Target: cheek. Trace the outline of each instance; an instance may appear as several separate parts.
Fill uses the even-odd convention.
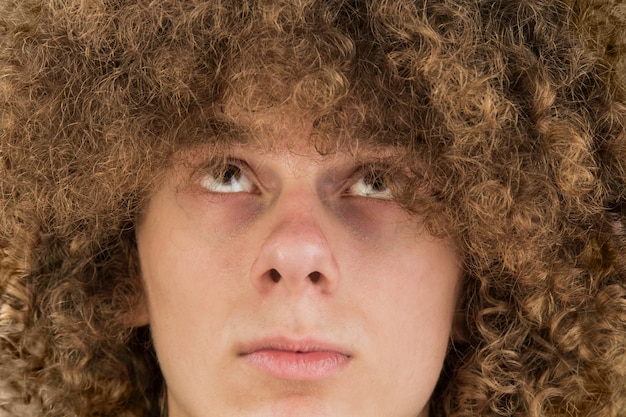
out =
[[[178,390],[185,390],[194,383],[220,393],[213,376],[220,374],[219,359],[227,349],[225,335],[245,297],[245,286],[236,278],[242,275],[240,263],[229,248],[219,248],[196,245],[202,238],[188,239],[189,234],[175,228],[165,235],[161,234],[144,235],[146,244],[140,251],[145,284],[151,333],[165,379]],[[197,374],[196,369],[201,369],[203,373]]]
[[[159,265],[159,270],[169,270],[170,274],[182,281],[204,274],[205,280],[211,280],[217,274],[226,274],[242,267],[245,256],[250,254],[243,245],[245,240],[238,238],[246,235],[250,225],[254,222],[261,210],[262,205],[259,199],[244,193],[224,195],[193,193],[180,193],[168,196],[165,192],[163,198],[155,197],[138,232],[138,242],[140,251],[145,245],[143,260]]]
[[[458,294],[458,288],[461,274],[456,256],[444,249],[430,247],[428,251],[414,248],[414,256],[393,256],[389,253],[389,261],[375,269],[371,266],[369,270],[378,274],[375,279],[367,281],[367,293],[370,309],[368,313],[374,322],[370,330],[376,333],[374,338],[385,343],[378,343],[376,357],[387,358],[378,365],[383,380],[396,397],[397,404],[410,403],[418,390],[424,395],[429,395],[436,383],[447,351]]]
[[[458,261],[455,257],[433,251],[417,251],[411,256],[388,255],[386,262],[364,265],[363,272],[369,274],[366,279],[361,280],[360,284],[364,291],[363,296],[368,299],[372,312],[379,322],[378,327],[410,337],[413,333],[417,337],[428,335],[447,338],[449,334],[459,292],[460,270],[457,265]]]
[[[164,326],[192,328],[196,320],[205,320],[204,326],[210,325],[205,318],[228,315],[227,309],[236,304],[237,288],[242,288],[234,277],[243,276],[246,262],[243,258],[244,248],[236,246],[231,236],[233,230],[240,225],[229,211],[218,205],[202,210],[199,204],[191,205],[188,201],[172,200],[159,200],[157,195],[153,200],[144,219],[138,230],[137,238],[140,262],[152,321]],[[181,328],[174,331],[185,330]]]

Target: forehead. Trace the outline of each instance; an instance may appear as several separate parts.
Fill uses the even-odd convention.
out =
[[[211,110],[208,115],[213,121],[211,125],[215,126],[211,131],[199,135],[181,147],[181,153],[189,157],[204,154],[234,154],[249,153],[266,156],[289,153],[298,156],[320,161],[341,157],[357,160],[366,159],[400,159],[405,147],[394,144],[379,135],[361,132],[360,134],[337,127],[320,126],[317,116],[294,111],[288,108],[278,108],[259,111],[252,111],[230,106]]]

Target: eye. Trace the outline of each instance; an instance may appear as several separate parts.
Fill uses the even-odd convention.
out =
[[[256,189],[254,184],[240,167],[232,163],[225,163],[215,168],[208,174],[202,177],[200,184],[209,191],[215,193],[241,193],[252,192]]]
[[[373,169],[364,172],[350,187],[348,193],[351,195],[372,198],[387,200],[393,199],[393,193],[389,186],[389,175],[382,171]]]

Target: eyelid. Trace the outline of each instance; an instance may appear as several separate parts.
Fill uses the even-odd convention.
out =
[[[246,173],[250,172],[250,169],[246,161],[230,156],[225,156],[227,157],[217,158],[211,161],[206,165],[206,168],[215,169],[225,166],[232,165],[236,166],[241,169],[246,171]]]
[[[369,163],[362,163],[358,165],[355,169],[353,173],[350,177],[349,181],[354,181],[369,173],[381,173],[386,176],[392,177],[394,178],[399,176],[397,170],[392,167],[392,165],[385,162],[376,161]]]
[[[357,166],[355,170],[355,174],[367,172],[383,172],[387,173],[392,171],[391,165],[383,161],[376,161],[370,162],[361,163]]]
[[[251,171],[247,163],[243,160],[236,158],[228,156],[229,157],[223,156],[224,157],[217,156],[215,157],[204,161],[200,164],[198,164],[193,168],[194,176],[202,177],[208,173],[214,173],[220,168],[224,167],[228,165],[233,165],[237,167],[243,171],[247,174],[251,172]]]

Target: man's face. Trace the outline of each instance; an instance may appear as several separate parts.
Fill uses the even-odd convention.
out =
[[[358,161],[347,152],[321,157],[308,145],[307,134],[300,135],[296,129],[283,129],[280,138],[292,144],[263,151],[250,145],[233,147],[219,162],[203,161],[199,150],[192,162],[173,169],[149,203],[136,235],[147,300],[147,318],[166,383],[170,417],[280,417],[334,416],[351,417],[427,417],[428,402],[439,375],[449,342],[461,273],[457,255],[451,244],[428,235],[414,218],[390,199],[387,183],[395,180],[387,175],[379,152],[363,150]]]

